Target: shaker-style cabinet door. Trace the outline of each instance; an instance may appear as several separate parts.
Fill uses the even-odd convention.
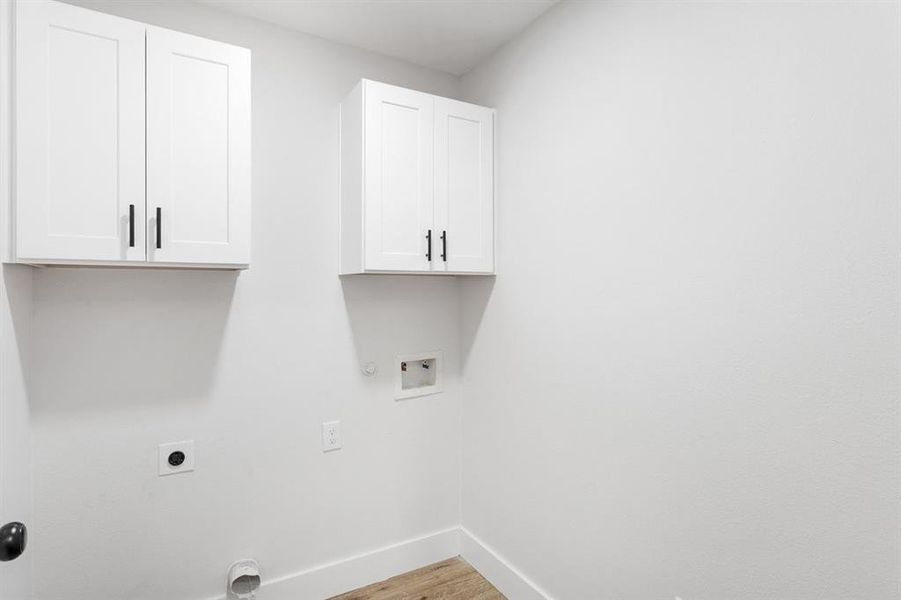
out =
[[[440,270],[459,273],[494,273],[494,178],[493,174],[494,132],[494,113],[492,109],[444,98],[435,98],[435,123],[436,155],[435,159],[437,254]]]
[[[19,261],[143,261],[145,257],[144,225],[145,219],[145,82],[144,59],[145,25],[66,4],[39,0],[17,3],[16,18],[16,234],[15,249]]]
[[[366,80],[364,91],[364,180],[363,184],[364,208],[364,262],[366,271],[394,271],[427,272],[431,270],[438,241],[434,230],[433,135],[433,97],[423,93]]]
[[[248,264],[250,257],[250,206],[251,192],[250,135],[251,101],[250,52],[242,48],[155,27],[147,27],[147,211],[148,260],[156,263]]]

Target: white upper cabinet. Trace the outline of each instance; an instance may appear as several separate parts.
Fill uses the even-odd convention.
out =
[[[362,80],[342,103],[341,114],[341,274],[373,273],[494,274],[494,181],[493,168],[494,110],[368,80]]]
[[[10,261],[34,264],[63,264],[243,268],[249,265],[251,180],[250,167],[250,51],[50,0],[31,0],[16,3],[14,146],[16,176],[11,209],[15,219]]]
[[[37,0],[18,3],[16,41],[16,183],[17,255],[22,260],[144,261],[145,172],[144,103],[144,26],[139,23],[64,4]]]
[[[155,27],[147,27],[147,188],[149,261],[166,263],[245,264],[249,262],[250,240],[250,52],[245,49]]]
[[[433,184],[433,105],[430,97],[416,92],[391,86],[367,86],[367,99],[364,110],[365,132],[364,162],[367,170],[363,193],[367,199],[364,228],[369,237],[365,248],[365,263],[370,270],[418,271],[430,269],[427,257],[427,233],[434,221]]]
[[[493,148],[493,132],[494,110],[443,98],[435,98],[435,120],[436,166],[436,229],[439,233],[441,261],[439,265],[449,272],[489,273],[494,271]]]

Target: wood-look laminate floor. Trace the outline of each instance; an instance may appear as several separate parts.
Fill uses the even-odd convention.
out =
[[[334,597],[328,600],[507,600],[486,579],[461,558],[457,557],[413,571]]]

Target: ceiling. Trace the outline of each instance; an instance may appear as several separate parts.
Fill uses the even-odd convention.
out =
[[[558,0],[196,0],[204,4],[273,23],[289,28],[457,75],[465,73],[525,28],[540,15],[555,4]]]

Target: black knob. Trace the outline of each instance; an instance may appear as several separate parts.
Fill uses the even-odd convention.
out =
[[[173,451],[168,457],[168,462],[172,467],[177,467],[184,463],[186,457],[183,451]]]
[[[25,525],[19,522],[11,522],[0,527],[0,561],[10,561],[16,559],[24,552],[27,542],[27,530]]]

